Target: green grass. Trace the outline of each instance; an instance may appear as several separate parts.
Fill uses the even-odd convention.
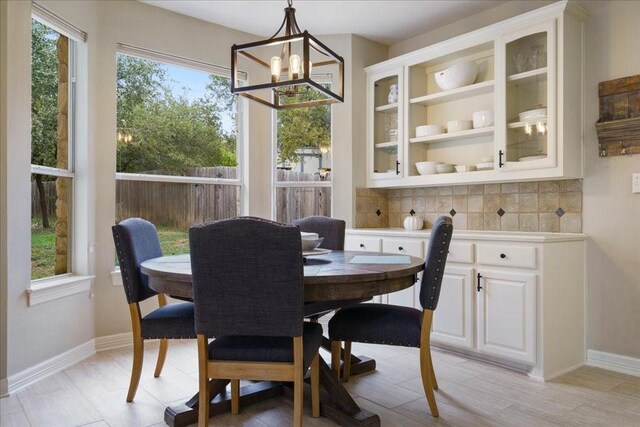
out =
[[[32,280],[53,276],[54,274],[55,252],[55,228],[56,218],[50,218],[50,228],[46,229],[42,229],[40,219],[35,217],[32,221],[31,244],[31,276]],[[188,232],[177,229],[171,226],[161,225],[157,227],[162,249],[164,255],[172,255],[185,253],[189,252]]]

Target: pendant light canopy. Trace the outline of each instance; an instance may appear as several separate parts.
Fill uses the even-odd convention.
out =
[[[240,95],[276,109],[305,107],[343,102],[344,86],[344,59],[306,31],[301,31],[296,21],[292,0],[288,0],[288,7],[284,9],[285,17],[278,31],[270,39],[238,45],[233,45],[231,51],[232,93]],[[251,77],[250,85],[244,86],[239,77],[240,70],[247,72]]]

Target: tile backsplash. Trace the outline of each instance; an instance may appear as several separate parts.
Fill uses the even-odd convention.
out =
[[[465,230],[476,230],[550,232],[582,232],[582,180],[563,180],[533,182],[413,188],[409,189],[372,189],[360,188],[356,189],[356,228],[402,227],[404,219],[412,210],[425,220],[424,228],[430,228],[437,217],[441,215],[452,215],[454,229]]]

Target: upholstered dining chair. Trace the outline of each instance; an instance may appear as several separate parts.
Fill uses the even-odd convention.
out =
[[[435,418],[439,415],[433,390],[438,388],[432,362],[430,348],[430,335],[433,312],[437,307],[449,247],[453,229],[451,217],[441,216],[435,222],[430,236],[428,252],[425,262],[425,269],[422,276],[419,298],[423,310],[407,307],[384,304],[361,304],[339,310],[329,322],[329,336],[332,348],[332,368],[339,376],[341,340],[345,342],[345,352],[343,372],[343,380],[348,381],[350,373],[350,354],[351,342],[359,342],[414,347],[420,347],[420,364],[423,386],[431,413]]]
[[[134,401],[142,370],[145,339],[161,339],[154,376],[159,378],[166,358],[168,344],[168,339],[191,338],[196,338],[194,323],[194,307],[192,302],[184,302],[173,304],[167,304],[165,295],[153,291],[148,285],[148,277],[140,271],[140,264],[149,259],[163,256],[156,228],[152,223],[140,218],[130,218],[120,222],[112,227],[113,236],[124,288],[130,311],[132,325],[134,350],[132,372],[126,402]],[[143,317],[138,303],[157,295],[159,307]]]
[[[304,276],[300,234],[297,227],[251,217],[240,217],[191,227],[189,233],[195,313],[195,326],[198,337],[199,373],[199,405],[198,426],[208,426],[210,398],[208,384],[210,378],[229,379],[231,383],[231,413],[239,413],[239,380],[243,379],[293,382],[294,426],[301,426],[303,415],[303,379],[307,369],[311,366],[311,385],[312,415],[317,418],[320,414],[319,399],[319,349],[322,337],[321,324],[303,321],[303,280]],[[209,344],[208,337],[217,337]]]
[[[320,248],[335,250],[344,250],[345,234],[346,224],[344,220],[337,219],[324,216],[310,216],[298,220],[294,220],[292,224],[298,226],[301,232],[306,232],[317,233],[323,240]],[[339,308],[365,301],[367,299],[359,299],[355,300],[328,301],[316,302],[305,302],[304,309],[304,316],[315,322],[321,317]]]

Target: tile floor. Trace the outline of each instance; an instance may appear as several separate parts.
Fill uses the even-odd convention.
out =
[[[354,377],[346,386],[360,406],[379,415],[383,426],[419,426],[436,424],[452,426],[640,426],[640,378],[589,367],[584,367],[547,383],[532,381],[525,375],[434,349],[434,365],[440,388],[436,395],[441,417],[434,419],[429,415],[419,373],[417,349],[354,344],[354,354],[365,354],[376,359],[378,368],[375,372]],[[183,402],[197,390],[197,362],[195,341],[175,341],[170,344],[166,365],[160,379],[152,378],[158,343],[147,343],[142,379],[134,403],[128,404],[125,399],[129,378],[132,352],[130,348],[103,352],[0,400],[0,423],[2,427],[25,426],[38,427],[105,426],[164,426],[163,413],[165,405]],[[211,425],[236,426],[286,426],[291,424],[292,406],[286,398],[277,398],[242,409],[238,416],[222,415],[212,419]],[[335,424],[325,418],[312,419],[309,408],[305,408],[305,426],[330,426]]]

